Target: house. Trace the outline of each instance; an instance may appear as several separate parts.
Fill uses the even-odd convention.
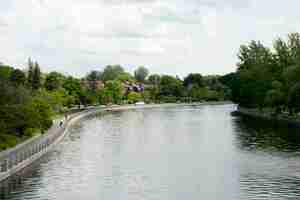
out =
[[[131,83],[127,81],[123,83],[123,86],[125,90],[125,93],[126,95],[133,91],[133,92],[137,92],[139,93],[144,91],[145,87],[143,83]]]

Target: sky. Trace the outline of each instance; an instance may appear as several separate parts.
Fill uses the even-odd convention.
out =
[[[288,33],[300,31],[300,1],[296,0],[275,1],[271,0],[25,0],[1,0],[0,5],[0,61],[17,67],[25,68],[28,57],[38,61],[44,71],[57,71],[76,76],[84,76],[91,70],[102,70],[106,65],[119,64],[131,72],[139,66],[146,66],[153,73],[178,75],[182,77],[189,73],[214,74],[225,74],[236,70],[237,56],[239,46],[253,40],[259,40],[270,47],[276,37],[285,37]]]

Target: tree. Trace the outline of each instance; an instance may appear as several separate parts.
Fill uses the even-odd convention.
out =
[[[42,81],[41,78],[41,73],[39,65],[36,61],[35,63],[34,70],[33,69],[32,85],[32,89],[36,90],[40,88],[42,84],[41,81]]]
[[[30,98],[30,94],[28,90],[25,87],[21,86],[16,86],[10,83],[11,82],[6,82],[0,81],[0,92],[1,96],[0,101],[0,106],[3,105],[22,104],[26,103]]]
[[[134,103],[138,102],[142,100],[142,95],[140,93],[134,92],[130,92],[128,95],[128,99],[129,103]]]
[[[289,86],[287,87],[291,87],[295,84],[299,82],[300,82],[300,65],[293,65],[295,66],[291,66],[285,69],[283,73],[283,78],[287,84]]]
[[[92,81],[101,80],[102,72],[94,70],[92,71],[86,76],[86,80]]]
[[[108,81],[105,85],[104,89],[102,91],[102,96],[101,98],[103,103],[113,103],[117,104],[121,103],[121,101],[123,97],[124,90],[122,85],[121,82],[117,81]]]
[[[271,85],[273,77],[272,69],[274,65],[274,57],[271,51],[259,42],[253,41],[247,46],[243,44],[240,49],[239,56],[238,70],[240,89],[239,94],[239,98],[238,103],[243,106],[248,107],[257,107],[262,108],[265,102],[265,98],[267,91],[271,89]]]
[[[124,73],[124,69],[119,65],[108,65],[110,66],[106,66],[102,74],[102,80],[106,82],[107,81],[113,80],[117,79],[119,75]]]
[[[206,96],[206,88],[201,88],[196,84],[189,88],[188,95],[190,98],[191,96],[191,100],[194,101],[198,101],[203,100]],[[204,91],[205,89],[205,93]]]
[[[72,77],[71,75],[64,80],[62,87],[67,91],[67,93],[73,97],[74,97],[74,103],[77,104],[85,104],[84,101],[84,94],[83,89],[81,85],[80,80]]]
[[[287,68],[287,67],[292,65],[293,63],[291,59],[291,52],[290,52],[288,44],[280,38],[279,38],[274,42],[273,46],[275,51],[274,55],[275,63],[273,70],[275,67],[274,74],[275,72],[275,77],[277,80],[281,80],[282,78],[282,74]]]
[[[129,73],[125,72],[123,73],[118,75],[117,80],[121,81],[122,82],[128,82],[133,83],[134,81],[134,77]]]
[[[222,84],[226,87],[225,89],[225,93],[226,97],[234,102],[238,102],[238,101],[240,97],[240,85],[239,80],[240,82],[240,78],[238,74],[239,73],[233,72],[235,73],[230,73],[223,76],[219,79],[221,83]]]
[[[0,82],[1,80],[4,81],[8,81],[10,79],[12,71],[13,71],[13,68],[9,66],[1,64],[0,67]]]
[[[172,76],[167,75],[163,75],[161,78],[160,85],[160,95],[164,96],[168,96],[181,97],[183,94],[184,88],[183,90],[183,85],[182,81],[181,81],[176,78]]]
[[[289,50],[290,50],[289,57],[290,55],[291,65],[294,65],[300,63],[300,34],[298,33],[292,33],[288,35],[288,42],[287,42]]]
[[[148,82],[153,85],[158,86],[160,82],[160,77],[161,79],[160,75],[156,74],[153,74],[148,77]]]
[[[201,74],[197,73],[192,73],[190,74],[186,77],[184,79],[184,83],[183,81],[184,86],[188,88],[189,89],[191,89],[193,85],[194,86],[203,87],[203,78]]]
[[[34,69],[34,65],[32,61],[31,62],[31,58],[29,58],[28,61],[28,68],[27,83],[28,87],[31,88],[33,87],[33,83]]]
[[[300,111],[300,83],[298,83],[294,85],[290,90],[288,96],[288,106],[290,114],[292,114],[296,113]]]
[[[26,81],[26,76],[24,72],[18,69],[14,69],[11,74],[10,79],[10,81],[16,85],[24,85]]]
[[[265,98],[265,104],[270,107],[273,108],[275,108],[275,112],[278,113],[282,112],[281,111],[281,107],[284,103],[284,93],[277,89],[272,89],[268,91]]]
[[[146,68],[142,66],[138,67],[134,72],[134,75],[137,81],[141,82],[145,82],[145,80],[149,73],[149,70]]]
[[[61,74],[57,72],[52,72],[50,73],[46,76],[46,77],[44,85],[47,90],[51,91],[56,90],[62,87],[63,82],[65,78],[64,75]]]
[[[27,107],[28,108],[33,110],[35,112],[32,112],[36,115],[34,118],[30,116],[27,118],[31,119],[34,119],[35,117],[35,127],[40,129],[42,132],[42,133],[46,130],[51,127],[52,123],[52,119],[51,118],[53,115],[53,111],[49,103],[42,99],[42,98],[36,97],[38,98],[34,98]]]

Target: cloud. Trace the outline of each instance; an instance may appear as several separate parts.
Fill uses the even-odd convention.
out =
[[[235,70],[236,56],[239,45],[254,39],[258,39],[270,45],[275,37],[284,36],[290,32],[299,31],[299,25],[300,14],[297,9],[300,4],[294,1],[287,2],[266,0],[265,1],[251,0],[242,1],[238,0],[139,0],[29,0],[25,1],[12,0],[1,3],[0,14],[0,42],[5,51],[1,51],[0,60],[18,66],[23,66],[29,56],[38,60],[46,71],[55,70],[67,72],[80,76],[87,73],[87,70],[103,68],[106,64],[124,64],[128,70],[133,71],[135,65],[147,65],[153,73],[169,73],[183,76],[190,72],[198,72],[206,74],[217,73],[226,73]]]

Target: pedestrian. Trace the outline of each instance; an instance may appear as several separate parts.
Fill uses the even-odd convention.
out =
[[[62,119],[59,124],[60,127],[62,127],[63,123]]]

